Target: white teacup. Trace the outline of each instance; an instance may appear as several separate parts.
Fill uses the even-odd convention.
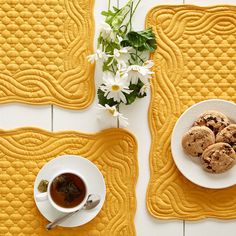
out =
[[[60,172],[57,172],[49,181],[49,183],[47,187],[47,191],[43,193],[40,193],[35,196],[37,202],[38,201],[42,201],[49,200],[53,207],[59,211],[64,213],[68,213],[73,212],[83,207],[88,197],[87,185],[86,182],[82,176],[78,173],[74,171],[68,170],[64,170]],[[85,194],[82,201],[77,205],[73,207],[63,207],[57,204],[53,198],[51,192],[52,184],[55,179],[59,176],[63,175],[64,174],[69,174],[77,176],[83,183],[85,187]]]

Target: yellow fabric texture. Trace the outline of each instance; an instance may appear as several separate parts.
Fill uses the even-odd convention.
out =
[[[28,127],[8,131],[0,130],[0,164],[1,168],[0,179],[0,190],[1,222],[0,229],[1,235],[15,236],[16,235],[27,235],[32,236],[36,235],[75,236],[88,236],[135,235],[134,216],[136,209],[135,187],[138,175],[137,154],[137,144],[133,135],[122,129],[110,129],[94,134],[88,134],[71,131],[54,133],[36,128],[29,128]],[[106,198],[104,205],[98,216],[88,223],[82,226],[73,228],[68,228],[58,227],[47,233],[44,227],[47,221],[39,212],[33,198],[33,185],[38,172],[46,162],[56,157],[66,154],[80,155],[92,161],[101,171],[105,179],[107,191]]]
[[[180,115],[190,106],[205,99],[220,98],[236,102],[236,7],[230,6],[200,7],[188,5],[180,6],[157,6],[148,13],[146,20],[146,26],[152,28],[156,36],[158,47],[152,57],[155,63],[154,74],[151,84],[152,94],[149,112],[149,122],[152,139],[150,155],[150,165],[151,175],[146,198],[148,211],[155,217],[162,219],[180,219],[195,220],[210,217],[225,219],[231,219],[236,218],[236,197],[236,186],[225,189],[217,190],[202,188],[188,181],[177,169],[171,156],[170,141],[173,128]]]
[[[76,109],[81,109],[90,105],[94,97],[94,66],[89,63],[86,57],[93,52],[93,47],[94,25],[93,14],[94,0],[0,0],[0,103],[19,102],[31,104],[54,104],[65,108]]]

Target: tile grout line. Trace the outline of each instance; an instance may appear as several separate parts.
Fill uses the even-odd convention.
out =
[[[53,132],[54,129],[53,124],[53,118],[54,120],[53,111],[53,105],[51,105],[51,131]]]
[[[186,227],[185,223],[186,223],[184,219],[183,222],[183,236],[187,235],[185,233],[185,225]]]

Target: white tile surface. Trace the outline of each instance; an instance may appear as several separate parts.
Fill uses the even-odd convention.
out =
[[[6,104],[2,105],[1,103],[0,108],[0,128],[3,129],[10,129],[25,126],[33,126],[43,128],[49,130],[51,130],[51,106],[35,106],[20,104]]]
[[[186,222],[185,229],[185,236],[231,236],[235,236],[236,234],[236,222],[235,220],[229,221],[223,221],[217,220],[209,219],[207,220],[195,222]]]
[[[236,4],[236,0],[206,0],[208,1],[200,0],[185,0],[185,4],[190,4],[204,6],[209,6],[223,4],[235,5]]]
[[[145,198],[147,185],[149,178],[149,157],[150,137],[147,118],[147,111],[149,103],[149,96],[147,98],[140,100],[131,106],[122,108],[122,112],[129,118],[130,123],[129,130],[134,133],[138,142],[139,176],[136,193],[137,197],[137,210],[135,220],[137,236],[183,236],[183,221],[159,221],[150,216],[146,209]],[[95,100],[93,104],[87,109],[80,111],[71,111],[62,109],[54,106],[54,118],[53,120],[54,130],[61,130],[72,129],[87,132],[91,132],[98,131],[102,128],[97,121],[96,116],[96,108],[97,101]],[[143,0],[140,5],[136,13],[133,26],[136,29],[140,30],[144,28],[145,17],[147,12],[155,5],[168,4],[180,4],[183,2],[179,0]],[[96,30],[96,37],[98,34],[98,25],[103,19],[100,14],[101,11],[107,8],[106,4],[107,0],[102,2],[97,0],[95,6],[95,17],[97,25]],[[101,72],[96,70],[95,80],[98,82]],[[127,2],[122,0],[120,4]],[[96,39],[94,44],[96,45]],[[113,0],[112,2],[117,2]]]
[[[143,236],[148,235],[152,236],[156,235],[161,236],[179,236],[184,234],[183,229],[183,221],[162,221],[154,219],[147,211],[146,206],[146,190],[148,183],[150,174],[149,169],[149,153],[151,141],[149,129],[148,124],[148,108],[149,104],[150,96],[147,97],[139,100],[130,106],[125,106],[121,108],[122,113],[126,115],[129,119],[130,124],[128,128],[136,137],[138,144],[139,175],[136,191],[137,197],[137,210],[135,218],[135,221],[137,233],[138,236]],[[153,7],[157,5],[170,4],[180,4],[183,2],[174,0],[170,1],[154,1],[148,0],[142,1],[135,15],[133,27],[140,30],[144,28],[145,18],[146,14]]]
[[[152,217],[147,211],[145,202],[146,200],[146,189],[148,184],[150,172],[149,171],[149,156],[150,144],[151,142],[148,124],[148,116],[147,118],[148,107],[150,96],[138,101],[130,107],[123,107],[121,110],[129,119],[130,124],[129,129],[136,137],[138,144],[139,175],[136,191],[137,197],[137,210],[135,218],[136,228],[139,236],[151,235],[170,236],[176,236],[183,235],[183,221],[169,221],[157,220]]]

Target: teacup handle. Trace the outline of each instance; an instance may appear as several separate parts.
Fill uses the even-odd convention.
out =
[[[38,200],[38,202],[48,200],[48,193],[46,192],[42,192],[44,193],[40,193],[35,196],[37,202]]]

